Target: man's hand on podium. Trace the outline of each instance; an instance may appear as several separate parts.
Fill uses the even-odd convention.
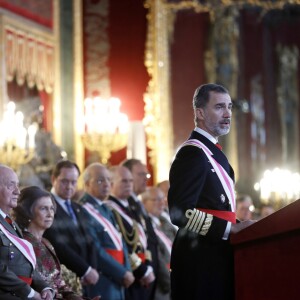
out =
[[[235,224],[232,224],[230,233],[237,233],[242,230],[251,225],[257,222],[256,220],[249,220],[245,221],[241,221]]]

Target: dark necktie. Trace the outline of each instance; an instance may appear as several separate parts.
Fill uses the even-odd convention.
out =
[[[7,215],[5,218],[5,219],[7,222],[8,223],[12,226],[13,223],[11,218]]]
[[[67,199],[65,202],[65,205],[67,209],[68,213],[71,217],[73,222],[77,225],[77,221],[76,216],[74,212],[70,202]]]
[[[215,144],[217,148],[218,147],[222,152],[222,146],[218,143]]]
[[[13,222],[11,218],[7,215],[5,218],[5,220],[6,220],[8,224],[10,224],[11,227],[16,231],[17,231],[16,227]]]

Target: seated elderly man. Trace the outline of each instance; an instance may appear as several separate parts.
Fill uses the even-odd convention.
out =
[[[88,215],[88,230],[93,238],[95,247],[97,251],[99,262],[99,269],[101,269],[101,278],[98,283],[91,288],[94,294],[101,294],[101,299],[106,300],[125,300],[125,288],[128,288],[135,280],[130,268],[128,253],[125,242],[121,237],[121,235],[116,225],[116,221],[113,214],[110,209],[106,206],[105,201],[109,195],[111,189],[110,174],[107,168],[103,165],[99,163],[91,163],[85,170],[83,174],[84,186],[85,193],[81,200],[81,202]]]
[[[160,188],[156,187],[148,187],[145,192],[141,194],[142,201],[151,219],[153,227],[158,239],[158,256],[160,267],[157,276],[157,287],[155,291],[155,299],[159,299],[164,300],[170,299],[170,293],[171,289],[170,282],[170,261],[172,244],[176,234],[177,230],[168,222],[161,216],[163,212],[165,207],[165,196],[163,192]]]
[[[10,214],[11,210],[16,207],[20,192],[18,187],[19,181],[15,172],[10,168],[0,164],[0,245],[1,249],[0,254],[0,299],[7,300],[34,299],[53,300],[53,291],[42,279],[35,269],[36,259],[32,246],[28,241],[24,240],[20,229],[15,222],[11,219]]]

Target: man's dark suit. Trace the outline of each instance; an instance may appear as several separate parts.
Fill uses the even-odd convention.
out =
[[[193,208],[200,208],[224,211],[231,211],[229,200],[216,173],[203,150],[195,146],[184,146],[177,153],[170,170],[170,189],[168,195],[169,210],[172,222],[179,227],[173,246],[171,258],[171,273],[172,299],[207,299],[234,300],[233,252],[228,240],[223,240],[228,222],[222,219],[204,214],[202,218],[209,218],[207,224],[207,231],[203,228],[202,235],[184,228],[187,224],[187,210],[198,211]],[[213,157],[224,169],[234,181],[234,173],[224,153],[220,150],[208,139],[194,130],[189,138],[199,140],[213,153]]]
[[[28,296],[32,288],[38,292],[42,292],[41,291],[48,286],[42,279],[38,273],[38,272],[34,270],[31,264],[12,242],[8,239],[4,233],[0,229],[0,299],[7,300],[27,299],[27,295]],[[21,231],[15,223],[16,232],[11,225],[6,222],[4,218],[0,214],[0,223],[12,234],[21,238],[23,237]],[[29,278],[32,277],[32,282],[31,287],[19,278],[17,277],[21,276]]]
[[[97,263],[96,249],[93,245],[92,239],[89,234],[86,227],[87,223],[86,214],[83,209],[79,204],[72,201],[72,206],[78,222],[78,227],[73,223],[72,219],[56,200],[57,208],[53,224],[50,229],[46,230],[44,235],[53,245],[60,261],[63,264],[69,269],[76,273],[78,277],[82,277],[86,272],[90,266],[96,269]],[[88,287],[85,292],[88,296]]]

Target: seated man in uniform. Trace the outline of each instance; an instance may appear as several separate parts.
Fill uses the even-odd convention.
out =
[[[131,194],[133,189],[133,180],[131,172],[125,166],[115,166],[110,168],[112,179],[112,185],[111,194],[106,202],[113,212],[128,249],[131,267],[136,281],[125,291],[125,299],[136,300],[147,300],[153,299],[152,294],[154,286],[155,277],[151,263],[151,257],[147,242],[147,238],[144,229],[138,222],[129,205],[128,198]]]
[[[89,225],[88,230],[93,238],[94,242],[94,246],[97,251],[99,262],[99,269],[101,269],[101,278],[98,283],[91,288],[96,296],[100,294],[103,300],[125,300],[125,288],[128,288],[134,281],[134,277],[131,271],[130,266],[127,247],[117,227],[114,216],[110,209],[106,206],[105,201],[109,195],[111,187],[110,178],[110,174],[107,168],[103,165],[99,163],[91,163],[85,170],[83,174],[84,187],[85,193],[81,199],[81,203],[87,212]]]
[[[0,164],[0,245],[1,249],[0,254],[0,299],[7,300],[36,299],[53,300],[53,291],[44,281],[35,269],[36,259],[32,245],[23,238],[21,231],[15,222],[11,219],[10,214],[11,210],[16,207],[20,192],[19,187],[19,181],[15,172],[10,168]]]

